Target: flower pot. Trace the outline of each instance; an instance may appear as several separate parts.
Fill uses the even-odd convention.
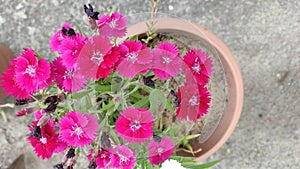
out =
[[[215,72],[220,73],[224,76],[224,81],[226,89],[226,95],[224,95],[224,102],[213,106],[222,108],[222,112],[216,120],[214,125],[207,134],[202,133],[207,136],[195,143],[191,143],[194,150],[201,149],[203,150],[195,154],[196,160],[200,161],[206,158],[218,150],[226,141],[236,126],[242,109],[243,99],[243,84],[241,74],[238,66],[233,56],[228,48],[221,40],[208,30],[196,24],[184,20],[169,18],[161,18],[156,20],[157,22],[155,26],[157,33],[162,33],[171,34],[176,36],[183,35],[190,37],[188,39],[201,39],[201,42],[215,53],[222,68],[214,70]],[[145,21],[131,26],[128,30],[127,37],[145,34],[147,31],[147,27]],[[193,156],[192,154],[184,151],[179,151],[177,155],[188,156]],[[217,91],[211,95],[218,95]],[[219,92],[221,96],[223,92]]]
[[[0,64],[1,62],[0,67],[0,76],[1,76],[3,72],[7,70],[7,66],[9,65],[10,60],[14,58],[14,55],[12,51],[7,47],[3,44],[0,44]],[[0,102],[2,102],[2,100],[6,97],[5,92],[4,94],[1,86],[0,88]]]

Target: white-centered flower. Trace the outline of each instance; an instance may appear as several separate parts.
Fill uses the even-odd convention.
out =
[[[161,169],[187,169],[181,165],[182,164],[177,161],[172,159],[170,159],[165,161],[162,163]]]

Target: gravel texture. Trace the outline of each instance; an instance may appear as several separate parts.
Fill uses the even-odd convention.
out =
[[[229,154],[229,158],[212,168],[221,169],[268,169],[272,168],[291,169],[300,168],[300,104],[299,100],[300,90],[300,1],[284,0],[162,0],[158,10],[168,15],[189,20],[199,24],[209,29],[225,42],[232,51],[241,69],[244,81],[245,95],[243,111],[238,125],[234,132],[227,142],[218,152],[211,156],[208,160],[218,159]],[[18,0],[12,1],[0,0],[0,41],[6,44],[17,54],[25,47],[31,47],[37,51],[43,56],[52,58],[49,48],[49,38],[64,22],[77,23],[86,23],[82,8],[83,4],[89,2],[81,0],[76,1],[56,0],[45,1],[41,0]],[[26,124],[30,122],[30,117],[15,118],[12,110],[6,110],[10,123],[5,123],[0,117],[0,169],[5,169],[17,154],[21,152],[26,152],[26,160],[28,167],[33,169],[42,168],[50,168],[54,161],[44,163],[32,156],[31,151],[25,139],[27,132]],[[126,15],[131,15],[138,20],[142,20],[141,15],[149,11],[147,2],[139,0],[111,0],[109,1],[96,1],[92,2],[102,14],[110,6]]]

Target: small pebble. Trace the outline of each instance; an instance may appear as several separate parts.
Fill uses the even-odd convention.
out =
[[[289,71],[285,71],[287,70],[283,71],[279,71],[276,75],[277,80],[279,83],[284,81],[288,75],[289,73]]]
[[[5,24],[5,19],[4,18],[0,16],[0,24],[1,26],[4,22]]]

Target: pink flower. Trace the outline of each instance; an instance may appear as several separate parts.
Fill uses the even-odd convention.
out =
[[[200,102],[197,115],[197,118],[199,118],[205,114],[207,114],[209,108],[210,100],[211,102],[210,93],[207,88],[203,86],[199,86],[199,87],[198,91],[199,89],[200,98]]]
[[[112,152],[114,151],[110,149],[110,150],[101,149],[96,156],[95,161],[96,164],[98,168],[103,168],[107,169],[112,167],[111,162],[113,161],[111,160],[113,155]],[[90,150],[90,152],[87,157],[88,157],[88,160],[91,160],[92,159],[92,155],[94,150]]]
[[[135,152],[126,146],[124,145],[120,145],[116,147],[114,153],[112,157],[112,167],[117,168],[127,169],[131,169],[136,165],[136,161]]]
[[[119,136],[121,137],[128,142],[133,143],[142,143],[149,139],[153,134],[153,128],[154,118],[151,112],[144,109],[141,109],[129,107],[122,112],[121,113],[116,123],[116,130]]]
[[[106,14],[99,19],[98,24],[98,30],[100,34],[100,35],[105,36],[122,37],[125,35],[126,31],[127,22],[127,18],[122,15],[119,13],[115,12],[110,16],[107,14]]]
[[[123,61],[120,62],[118,67],[117,70],[121,75],[128,78],[132,78],[137,74],[144,70],[150,69],[151,68],[151,64],[152,56],[149,48],[148,48],[139,41],[127,41],[122,44],[122,51]]]
[[[7,93],[7,94],[15,97],[18,99],[20,99],[31,98],[31,94],[33,94],[29,92],[25,89],[23,89],[16,84],[15,79],[15,75],[16,59],[15,59],[11,61],[9,66],[7,70],[2,74],[1,81],[1,85],[3,88],[5,93]]]
[[[30,93],[33,93],[40,89],[47,87],[47,80],[50,76],[50,64],[44,58],[39,60],[38,60],[36,55],[34,51],[29,48],[24,50],[16,60],[15,65],[16,63],[15,70],[15,81],[19,88],[23,89]]]
[[[61,43],[59,50],[59,51],[61,54],[62,62],[68,69],[72,69],[76,67],[77,60],[80,53],[83,47],[87,40],[87,38],[77,33],[77,34],[71,37],[68,37],[64,39]]]
[[[198,49],[191,49],[184,57],[184,61],[190,68],[194,75],[196,80],[199,85],[205,85],[208,83],[210,76],[212,72],[212,61],[207,55],[207,54],[202,51]]]
[[[162,137],[161,141],[159,142],[153,141],[155,140],[150,141],[148,145],[147,144],[147,148],[149,151],[149,160],[151,164],[157,165],[163,162],[169,158],[172,154],[174,151],[174,144],[172,140],[168,137]]]
[[[52,50],[53,51],[59,51],[60,46],[62,41],[67,37],[69,36],[63,34],[62,31],[62,29],[59,30],[51,37],[50,43],[50,47]],[[72,26],[68,23],[64,23],[62,26],[62,28],[67,29],[65,30],[69,30]]]
[[[175,45],[171,43],[167,42],[162,42],[154,49],[153,54],[153,71],[157,77],[162,79],[165,80],[170,77],[172,76],[173,77],[177,75],[180,71],[181,60],[179,56],[179,51]]]
[[[179,119],[186,120],[190,120],[194,121],[196,120],[205,114],[207,114],[209,108],[209,104],[211,100],[210,98],[210,94],[206,87],[202,86],[198,86],[198,91],[193,90],[191,89],[195,87],[186,86],[184,86],[179,88],[178,93],[178,97],[180,101],[180,105],[177,110],[176,114]],[[187,92],[181,93],[181,91],[189,91]]]
[[[97,121],[92,115],[88,114],[84,114],[77,112],[69,112],[63,117],[61,119],[59,124],[60,128],[60,139],[65,142],[70,146],[80,146],[82,147],[91,143],[96,137],[98,130],[98,123]]]
[[[57,142],[58,136],[55,132],[54,129],[53,121],[50,121],[47,123],[40,129],[41,133],[41,138],[39,138],[32,136],[28,137],[27,139],[33,147],[35,152],[37,156],[41,157],[43,159],[47,159],[51,158],[52,155],[57,146]],[[31,123],[33,124],[29,127],[31,132],[35,126],[37,126],[39,120],[44,112],[45,111],[37,111],[36,113],[35,111],[35,116],[39,118],[35,121]]]
[[[119,55],[118,51],[113,48],[112,47],[108,38],[104,36],[95,36],[88,40],[88,41],[83,47],[78,59],[78,72],[81,74],[85,75],[86,78],[91,78],[95,80],[99,79],[100,78],[106,78],[110,73],[113,69],[116,63],[119,59]]]
[[[197,120],[199,104],[200,104],[200,99],[198,90],[195,90],[195,87],[191,85],[187,85],[180,87],[178,90],[178,96],[180,101],[180,105],[177,110],[176,113],[177,117],[182,120],[188,120],[195,121]],[[181,91],[185,91],[186,92],[181,92]]]
[[[30,108],[26,108],[19,110],[16,114],[16,116],[22,116],[33,113],[34,109],[33,107],[28,107]]]
[[[57,141],[57,145],[54,151],[54,153],[61,153],[67,149],[68,148],[68,144],[67,143],[63,141],[58,137],[56,143]]]
[[[57,84],[60,89],[62,89],[67,92],[75,92],[83,88],[85,83],[86,83],[86,79],[79,73],[75,73],[74,69],[76,68],[70,69],[66,68],[62,63],[62,59],[59,57],[53,61],[53,62],[51,66],[51,76]]]

